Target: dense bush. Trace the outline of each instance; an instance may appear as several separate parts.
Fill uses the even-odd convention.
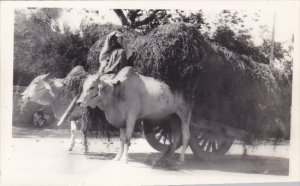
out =
[[[74,66],[80,65],[87,69],[87,57],[90,47],[97,41],[99,36],[101,36],[101,26],[94,24],[89,24],[89,25],[82,23],[80,31],[72,32],[69,27],[65,25],[63,30],[59,30],[58,27],[53,26],[52,17],[48,17],[49,12],[55,12],[60,11],[57,9],[40,9],[36,12],[28,15],[21,11],[16,11],[15,15],[14,54],[14,85],[28,85],[33,78],[40,74],[47,73],[49,72],[53,77],[61,78],[66,76]]]
[[[50,40],[59,36],[59,34],[56,29],[52,28],[51,24],[51,20],[57,18],[59,15],[59,9],[41,9],[29,15],[23,10],[15,10],[14,45],[14,85],[28,85],[31,80],[36,76],[42,73],[45,73],[45,70],[42,59],[44,55],[41,51],[44,45]]]
[[[269,61],[268,57],[264,55],[261,51],[259,47],[253,45],[255,44],[250,40],[252,36],[244,34],[240,35],[236,35],[233,30],[226,26],[221,26],[220,28],[219,26],[214,35],[212,40],[220,45],[225,47],[231,51],[232,51],[236,53],[246,55],[251,57],[258,62],[267,64]]]

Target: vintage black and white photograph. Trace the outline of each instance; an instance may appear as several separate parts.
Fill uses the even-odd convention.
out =
[[[295,35],[299,28],[299,12],[286,8],[284,2],[280,8],[272,6],[272,0],[269,6],[237,7],[231,8],[222,4],[217,8],[203,8],[192,1],[189,8],[155,8],[144,6],[137,8],[106,7],[96,3],[92,6],[33,6],[14,7],[12,11],[13,59],[4,63],[11,63],[12,89],[11,122],[10,139],[8,149],[9,158],[5,159],[6,171],[2,171],[3,177],[3,185],[40,185],[54,186],[59,185],[173,185],[215,183],[230,182],[254,182],[258,180],[269,182],[288,180],[291,174],[291,152],[293,77]],[[1,83],[1,89],[6,88]]]

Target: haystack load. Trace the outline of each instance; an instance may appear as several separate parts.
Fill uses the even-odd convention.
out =
[[[250,57],[236,54],[226,49],[211,42],[201,35],[199,31],[193,26],[184,24],[162,25],[145,36],[141,36],[134,40],[132,46],[133,55],[130,59],[134,62],[134,67],[139,73],[159,79],[165,82],[174,90],[180,90],[184,92],[186,100],[194,102],[194,109],[193,120],[201,118],[220,123],[246,131],[257,138],[265,138],[271,130],[284,132],[289,130],[289,121],[285,120],[290,113],[289,109],[282,110],[282,104],[289,104],[289,102],[283,102],[282,91],[269,65],[260,63],[253,61]],[[285,107],[290,108],[290,104]]]

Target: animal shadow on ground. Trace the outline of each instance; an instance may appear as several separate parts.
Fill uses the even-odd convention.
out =
[[[84,155],[86,155],[88,159],[103,160],[113,160],[116,155],[116,153],[99,153],[93,152],[89,152]]]
[[[130,163],[141,163],[151,167],[154,169],[159,169],[172,171],[176,171],[180,170],[176,166],[177,164],[175,163],[176,161],[175,157],[172,157],[170,161],[169,163],[168,161],[168,166],[166,167],[153,166],[154,162],[158,160],[162,155],[162,153],[151,153],[150,156],[152,157],[148,157],[149,154],[147,153],[130,153],[129,156],[129,160],[128,165],[130,165]],[[85,155],[88,159],[99,160],[103,160],[114,161],[113,159],[115,158],[116,154],[117,153],[105,153],[89,152],[85,154],[83,153],[73,153],[71,154],[78,155]]]
[[[228,172],[243,173],[250,174],[254,174],[275,175],[288,176],[289,172],[289,159],[285,158],[266,156],[261,156],[249,155],[245,156],[239,155],[226,155],[217,159],[213,160],[201,160],[197,159],[194,155],[190,154],[186,154],[186,161],[182,164],[178,164],[179,154],[176,153],[171,159],[168,167],[153,167],[153,163],[163,155],[160,153],[130,153],[129,155],[130,159],[129,164],[132,162],[141,163],[146,165],[155,169],[159,169],[171,171],[197,170],[206,170]],[[88,159],[103,160],[113,161],[113,159],[116,155],[116,153],[93,153],[91,152],[86,154]]]
[[[199,160],[192,154],[186,154],[186,161],[182,164],[178,166],[177,162],[179,154],[176,153],[170,162],[170,166],[162,169],[169,170],[212,170],[226,172],[235,172],[240,173],[274,175],[279,175],[288,176],[289,172],[289,159],[287,158],[274,157],[270,156],[265,156],[249,155],[245,156],[239,155],[226,155],[218,159],[212,160],[207,160],[203,161]],[[31,139],[50,138],[69,138],[70,134],[69,130],[55,130],[47,129],[39,130],[41,129],[23,128],[18,128],[14,127],[12,132],[14,138],[27,138]],[[132,152],[128,154],[130,159],[129,164],[132,162],[141,163],[148,166],[152,167],[153,163],[159,159],[162,155],[162,153],[134,153]],[[89,159],[113,161],[112,159],[116,156],[116,153],[110,153],[88,152],[87,154],[74,152],[70,154],[85,156]]]
[[[12,137],[15,138],[26,138],[30,139],[45,138],[69,138],[70,136],[70,131],[69,129],[61,130],[57,130],[41,128],[26,127],[28,128],[22,127],[13,127],[12,130]],[[78,132],[79,134],[79,131]]]
[[[178,164],[176,163],[179,157],[179,154],[175,154],[171,161],[175,161],[167,169],[174,170],[213,170],[225,172],[232,172],[243,173],[256,174],[275,175],[279,175],[288,176],[289,172],[289,159],[285,158],[266,156],[259,156],[249,155],[245,156],[239,155],[226,155],[217,159],[213,160],[201,160],[197,159],[194,155],[190,154],[186,154],[186,161],[182,164]],[[131,153],[130,157],[134,162],[138,162],[146,164],[151,166],[153,161],[157,160],[161,155],[160,153],[152,153],[148,154],[144,153]]]

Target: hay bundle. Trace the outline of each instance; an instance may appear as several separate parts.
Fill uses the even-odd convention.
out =
[[[214,60],[207,59],[204,63],[204,70],[199,74],[198,79],[197,95],[195,101],[195,116],[200,116],[206,119],[219,122],[237,128],[248,131],[251,134],[257,138],[263,138],[267,137],[268,129],[272,126],[276,125],[275,121],[277,116],[276,111],[276,107],[280,102],[278,94],[280,90],[277,82],[273,75],[273,74],[268,65],[258,63],[246,56],[237,55],[223,48],[208,42],[207,42],[210,47],[206,49],[209,51],[209,55],[213,56]]]
[[[75,66],[64,79],[64,83],[66,86],[66,91],[67,95],[74,97],[80,92],[80,89],[83,84],[84,81],[88,74],[82,66]]]
[[[82,118],[83,122],[85,122],[87,129],[87,137],[92,138],[102,138],[106,137],[108,141],[109,141],[111,137],[115,137],[117,133],[118,135],[118,131],[116,128],[109,124],[105,117],[105,116],[104,112],[97,107],[95,108],[87,107],[85,110],[85,111]]]
[[[134,53],[132,58],[135,68],[139,73],[159,79],[166,83],[174,90],[182,90],[187,93],[189,99],[197,85],[193,80],[197,80],[197,76],[201,70],[203,65],[201,62],[205,55],[201,40],[203,40],[197,29],[192,26],[181,24],[177,24],[175,25],[168,25],[159,27],[145,36],[138,37],[132,45]]]
[[[132,58],[135,68],[139,73],[159,79],[165,82],[174,90],[183,91],[187,101],[193,101],[194,105],[193,115],[193,119],[197,121],[198,117],[217,122],[247,131],[255,136],[255,138],[266,137],[270,129],[278,129],[276,120],[282,116],[278,110],[278,106],[281,102],[280,92],[281,90],[269,66],[253,61],[250,57],[238,55],[231,52],[224,48],[214,44],[205,39],[193,26],[182,24],[169,25],[161,26],[151,32],[147,35],[138,37],[132,45],[134,53]],[[289,113],[289,109],[283,112]]]

